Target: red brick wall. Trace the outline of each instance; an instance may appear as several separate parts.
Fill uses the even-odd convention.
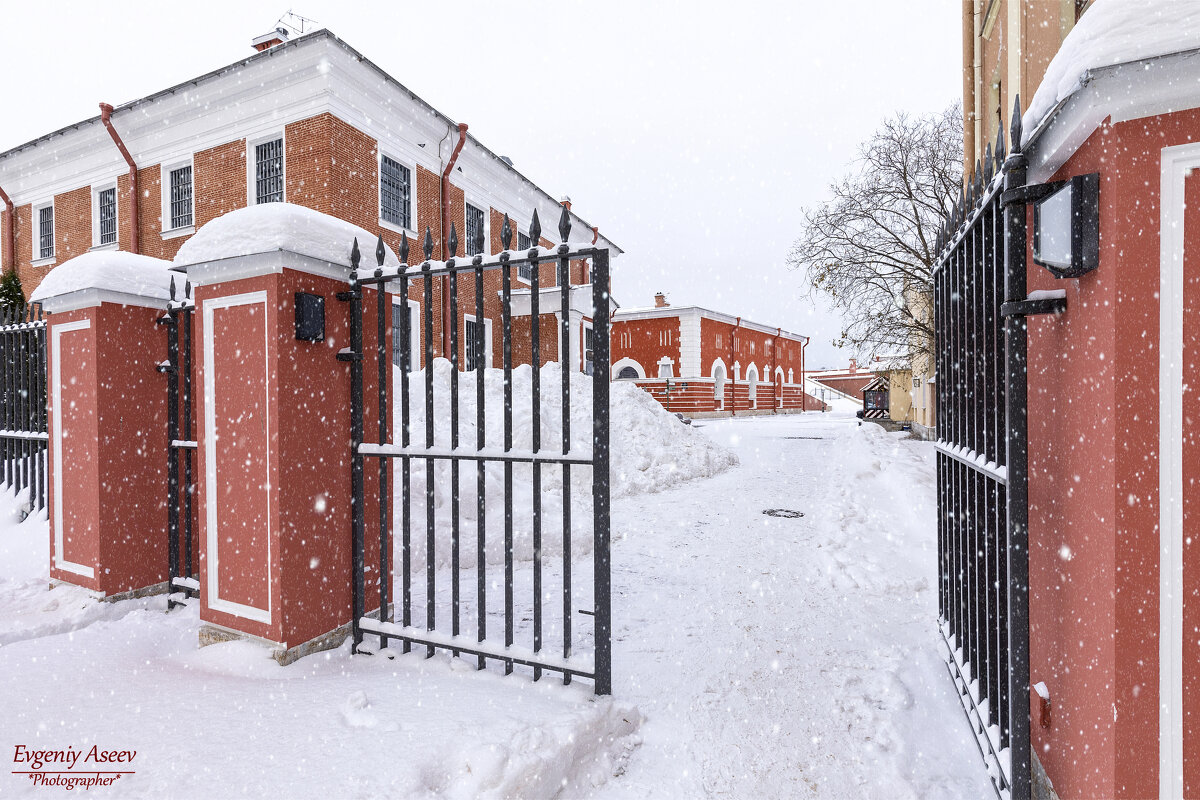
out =
[[[222,214],[246,206],[247,200],[246,144],[244,138],[212,148],[194,154],[194,188],[195,220],[197,229]]]
[[[640,364],[647,378],[657,377],[659,370],[658,363],[664,356],[672,360],[675,375],[680,377],[680,326],[678,317],[671,316],[650,319],[630,320],[614,320],[611,326],[611,360],[613,364],[624,358],[631,358]]]

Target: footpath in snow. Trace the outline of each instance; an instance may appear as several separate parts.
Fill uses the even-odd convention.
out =
[[[258,644],[235,642],[196,649],[196,609],[165,615],[162,598],[103,605],[66,586],[46,592],[47,539],[45,518],[15,524],[10,497],[0,503],[0,745],[45,749],[92,747],[138,750],[133,770],[118,786],[91,789],[96,796],[137,797],[183,792],[212,797],[657,797],[984,798],[992,792],[937,650],[932,449],[833,414],[698,422],[692,430],[715,445],[699,449],[711,477],[682,483],[666,476],[613,502],[614,698],[593,699],[589,687],[474,672],[473,663],[444,656],[350,657],[347,646],[280,668]],[[47,796],[21,776],[2,774],[0,796]],[[803,511],[797,520],[764,516],[767,507]]]

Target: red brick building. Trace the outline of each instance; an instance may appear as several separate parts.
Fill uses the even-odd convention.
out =
[[[810,338],[696,306],[678,307],[668,305],[659,293],[654,307],[621,309],[613,317],[611,329],[612,379],[633,380],[670,410],[691,416],[782,413],[821,409],[820,403],[804,393],[804,348]]]
[[[435,259],[444,257],[443,240],[453,224],[459,240],[458,255],[474,254],[478,232],[488,253],[500,252],[503,215],[513,220],[513,249],[551,241],[529,242],[527,228],[536,209],[546,232],[553,236],[563,205],[516,170],[508,159],[496,154],[332,33],[321,29],[284,43],[279,36],[257,38],[255,55],[195,79],[123,105],[0,154],[0,251],[2,267],[17,270],[28,295],[56,265],[90,250],[121,249],[170,260],[197,229],[226,212],[263,202],[291,202],[346,220],[380,235],[398,253],[403,233],[412,244],[409,262],[421,261],[424,231],[432,231]],[[450,300],[440,279],[434,286],[434,355],[444,356],[449,338],[441,322]],[[606,245],[614,258],[622,251],[573,211],[571,240]],[[485,327],[500,324],[499,275],[489,271],[485,285]],[[584,316],[590,312],[590,293],[573,291],[572,322],[583,366]],[[459,290],[459,330],[475,323],[473,285]],[[558,359],[556,335],[542,338],[543,360]],[[540,269],[541,287],[555,286],[555,267],[551,262]],[[572,285],[589,282],[582,264],[572,264]],[[501,336],[496,335],[486,363],[499,365]],[[411,294],[413,321],[424,299],[416,286]],[[514,289],[528,289],[530,275],[514,273]],[[419,359],[424,347],[418,325],[412,340]],[[549,330],[555,316],[543,313],[542,325]],[[460,364],[475,360],[460,351]]]

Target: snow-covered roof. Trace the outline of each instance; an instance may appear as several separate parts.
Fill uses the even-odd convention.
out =
[[[361,266],[375,266],[377,236],[354,224],[302,206],[288,203],[266,203],[232,211],[207,223],[183,244],[174,260],[176,267],[280,250],[307,256],[333,264],[349,266],[353,242],[357,238],[361,254]],[[385,244],[385,266],[399,267],[399,259]]]
[[[771,326],[753,322],[743,318],[698,306],[684,306],[669,305],[661,306],[622,308],[613,315],[613,322],[663,317],[697,315],[769,335],[777,335],[787,339],[807,342],[810,337]]]
[[[118,250],[105,250],[86,253],[66,261],[51,270],[31,294],[30,302],[38,302],[84,290],[98,290],[165,301],[169,298],[169,287],[172,275],[169,270],[172,262]]]
[[[1027,141],[1042,120],[1061,102],[1086,85],[1092,70],[1200,48],[1200,0],[1095,0],[1068,35],[1050,64],[1022,119],[1024,137]]]

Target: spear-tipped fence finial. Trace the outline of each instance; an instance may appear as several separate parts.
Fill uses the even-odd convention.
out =
[[[434,246],[432,237],[431,228],[427,225],[423,246],[424,257],[426,261],[431,260]]]
[[[477,254],[483,254],[485,250],[485,239],[482,227],[477,230],[474,245],[474,252]]]
[[[993,156],[991,143],[989,142],[987,146],[984,162],[984,170],[985,184],[990,183],[993,176],[994,159]]]
[[[410,247],[406,233],[402,233],[402,237],[400,247],[399,259],[402,264],[407,264]]]
[[[375,253],[378,267],[382,267],[384,264],[386,251],[382,235],[380,234],[377,240],[377,245]]]
[[[173,274],[170,278],[169,291],[169,298],[173,303],[176,299],[176,286],[175,277]]]
[[[529,235],[531,242],[531,248],[537,248],[540,243],[541,226],[537,210],[534,208],[532,219],[529,230]]]
[[[504,250],[511,250],[512,235],[513,233],[509,216],[505,212],[501,233],[501,242]]]
[[[184,295],[185,299],[190,300],[192,296],[192,284],[190,283],[190,279],[185,278],[184,291]]]
[[[1004,162],[1005,154],[1005,133],[1002,126],[1000,126],[997,135],[996,145],[994,150],[996,163],[996,169],[999,170]]]
[[[351,270],[355,271],[358,269],[361,258],[361,254],[357,237],[354,237],[350,256]]]
[[[449,257],[453,258],[457,256],[458,240],[455,224],[452,223],[448,240],[447,239]]]
[[[1014,106],[1011,119],[1010,138],[1010,142],[1013,153],[1021,152],[1022,125],[1020,99],[1019,93],[1016,93],[1014,101]]]
[[[570,218],[570,212],[567,205],[563,203],[558,225],[558,229],[560,236],[560,241],[564,243],[568,241],[570,231],[572,226]]]

